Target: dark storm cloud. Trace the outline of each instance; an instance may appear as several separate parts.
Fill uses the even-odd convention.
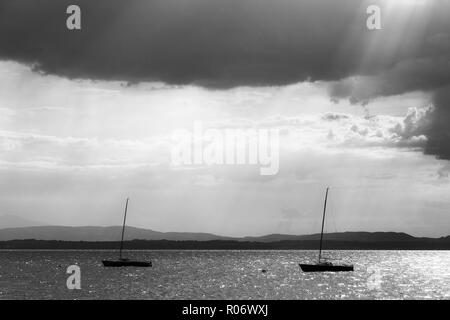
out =
[[[343,79],[331,83],[330,88],[330,94],[333,99],[348,98],[351,102],[365,104],[369,101],[380,96],[387,96],[400,94],[415,91],[432,91],[443,86],[450,83],[450,51],[447,56],[432,57],[398,61],[392,68],[385,70],[381,70],[378,74]]]
[[[447,94],[450,83],[450,2],[445,0],[417,1],[417,8],[412,4],[393,4],[397,1],[325,0],[73,0],[0,0],[0,59],[9,59],[30,64],[38,71],[67,77],[126,81],[132,83],[143,81],[160,81],[172,84],[191,84],[224,88],[245,85],[280,85],[302,81],[331,81],[330,94],[333,99],[349,98],[351,102],[364,104],[374,98],[417,90],[432,92],[434,96],[435,111],[432,116],[431,125],[425,128],[429,141],[426,152],[449,159],[450,129],[443,119],[449,118],[450,102]],[[68,31],[65,26],[67,5],[78,4],[82,11],[82,31]],[[366,28],[366,6],[378,3],[382,10],[382,30],[370,31]]]
[[[209,86],[229,87],[243,85],[277,85],[307,80],[338,79],[356,72],[358,59],[361,55],[364,43],[360,41],[353,42],[351,48],[342,43],[352,26],[353,20],[357,19],[363,33],[365,24],[365,8],[359,0],[322,1],[268,0],[77,0],[22,0],[8,1],[0,0],[0,58],[12,59],[35,64],[36,70],[70,77],[125,80],[131,82],[153,80],[176,84],[194,83]],[[65,28],[66,9],[69,4],[78,4],[82,11],[82,31],[70,31]],[[340,50],[345,50],[345,59],[340,59]]]
[[[450,85],[437,89],[434,95],[433,101],[434,105],[434,112],[430,113],[430,123],[432,124],[424,129],[424,134],[428,137],[428,142],[425,148],[425,153],[435,155],[439,158],[450,160]]]
[[[363,63],[363,59],[367,58],[366,49],[373,39],[381,34],[387,41],[396,32],[395,25],[385,22],[387,29],[383,33],[371,32],[366,29],[366,5],[374,3],[357,0],[173,0],[38,0],[0,0],[0,57],[31,63],[42,72],[82,78],[126,80],[131,82],[153,80],[176,84],[196,83],[207,86],[272,85],[286,84],[306,80],[336,80],[355,74],[370,74],[390,68],[400,61],[407,59],[434,57],[440,50],[449,50],[442,43],[448,40],[445,26],[449,26],[448,15],[441,15],[444,8],[434,5],[431,23],[418,32],[414,26],[408,25],[409,34],[419,33],[407,44],[398,43],[398,53],[388,56],[383,49],[374,48],[369,63]],[[70,31],[65,28],[66,9],[69,4],[78,4],[82,11],[82,31]],[[419,43],[419,51],[409,50]],[[429,40],[430,45],[420,45]]]

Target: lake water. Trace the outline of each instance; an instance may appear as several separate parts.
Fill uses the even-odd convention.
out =
[[[327,251],[326,256],[343,259],[355,265],[355,272],[333,273],[304,273],[299,269],[298,262],[314,262],[318,252],[297,250],[287,251],[185,251],[179,250],[126,252],[127,257],[139,259],[150,259],[153,263],[153,268],[103,268],[101,259],[117,257],[117,253],[112,251],[36,251],[2,250],[0,254],[0,299],[450,299],[450,251]],[[79,265],[81,272],[81,290],[69,290],[66,285],[68,265]],[[261,269],[268,270],[264,274]]]

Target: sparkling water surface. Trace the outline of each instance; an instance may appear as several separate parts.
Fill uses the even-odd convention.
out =
[[[289,250],[251,251],[229,250],[205,251],[168,250],[136,251],[125,252],[127,257],[142,260],[152,260],[153,268],[104,268],[100,260],[118,258],[115,251],[66,251],[4,250],[0,253],[0,299],[450,299],[450,251],[329,251],[326,256],[354,263],[355,272],[331,273],[303,273],[297,263],[314,262],[317,258],[317,251]],[[74,264],[81,268],[81,290],[71,290],[67,289],[67,267]]]

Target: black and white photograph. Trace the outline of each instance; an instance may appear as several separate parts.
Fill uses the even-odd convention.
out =
[[[151,300],[181,302],[170,311],[181,319],[275,316],[269,301],[353,300],[450,300],[450,0],[0,0],[0,300]]]

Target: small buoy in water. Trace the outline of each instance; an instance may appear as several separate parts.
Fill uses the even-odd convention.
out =
[[[266,273],[268,271],[266,269],[262,269],[261,271],[262,273]]]

